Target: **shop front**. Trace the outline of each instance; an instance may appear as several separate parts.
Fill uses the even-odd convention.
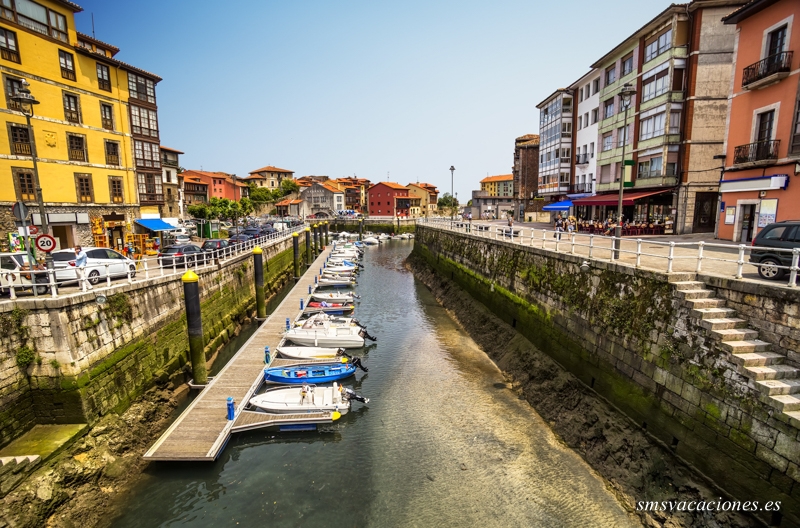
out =
[[[790,176],[785,167],[770,168],[779,172],[782,168],[783,173],[777,174],[749,177],[742,173],[728,172],[720,183],[719,228],[717,238],[737,242],[750,243],[762,227],[779,221],[800,219],[800,185],[790,185]]]
[[[675,219],[674,196],[672,189],[661,189],[653,191],[624,191],[623,196],[623,202],[622,215],[626,222],[632,225],[658,229],[665,234],[672,234]],[[608,193],[579,199],[571,201],[575,207],[575,215],[579,221],[588,222],[603,222],[607,219],[615,223],[618,217],[619,197],[618,193]]]

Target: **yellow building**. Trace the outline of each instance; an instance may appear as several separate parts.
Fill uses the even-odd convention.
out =
[[[438,212],[438,191],[436,187],[430,184],[424,183],[411,183],[406,186],[409,190],[409,195],[417,197],[421,199],[420,206],[420,212],[421,216],[435,216]]]
[[[6,125],[0,128],[0,250],[9,244],[9,233],[18,232],[10,211],[13,203],[21,199],[32,210],[34,223],[40,225],[31,153],[35,145],[38,162],[38,174],[51,232],[61,247],[96,243],[105,237],[110,245],[119,247],[125,236],[134,231],[134,220],[140,216],[158,218],[158,206],[163,200],[155,87],[159,77],[115,59],[118,48],[76,31],[74,16],[83,8],[66,0],[0,0],[0,69],[3,93],[0,110]],[[34,144],[30,141],[23,108],[10,98],[25,79],[29,84],[30,93],[41,103],[33,106],[32,124]]]
[[[513,175],[511,174],[504,175],[490,176],[485,178],[480,181],[481,185],[481,191],[485,191],[489,193],[489,196],[505,197],[509,197],[513,196]]]

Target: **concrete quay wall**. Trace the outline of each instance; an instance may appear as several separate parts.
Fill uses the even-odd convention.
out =
[[[414,256],[424,261],[441,277],[455,283],[515,329],[681,459],[736,500],[780,501],[783,521],[800,525],[800,421],[775,407],[726,346],[709,331],[703,313],[677,283],[695,281],[730,308],[738,310],[738,317],[748,320],[746,331],[755,333],[785,355],[785,366],[796,364],[800,331],[796,314],[800,306],[800,292],[694,274],[664,274],[595,260],[588,271],[580,271],[584,258],[417,225]],[[767,522],[774,521],[770,513],[757,514]]]
[[[172,381],[183,382],[189,359],[188,343],[181,274],[130,284],[121,282],[102,293],[108,297],[104,306],[96,303],[97,290],[64,298],[21,299],[0,305],[0,446],[6,444],[36,424],[59,423],[94,423],[107,412],[121,412],[143,391],[156,384],[165,385]],[[246,253],[204,269],[196,270],[200,280],[202,316],[207,359],[234,335],[239,324],[255,310],[253,255]],[[293,273],[292,238],[263,249],[267,298],[291,280]],[[26,367],[20,359],[20,353],[35,358]]]

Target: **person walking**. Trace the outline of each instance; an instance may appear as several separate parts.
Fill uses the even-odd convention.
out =
[[[564,230],[564,220],[559,212],[555,221],[555,232],[554,236],[559,242],[561,239],[561,234]]]
[[[76,267],[80,286],[84,289],[93,289],[93,286],[88,282],[86,274],[86,268],[88,256],[87,254],[80,245],[76,245],[74,249],[76,256],[74,263]]]

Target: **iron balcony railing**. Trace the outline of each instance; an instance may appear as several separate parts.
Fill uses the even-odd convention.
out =
[[[676,170],[671,167],[666,169],[658,169],[646,171],[641,171],[637,173],[637,179],[648,179],[653,178],[672,177],[676,176]]]
[[[748,163],[766,160],[773,160],[778,159],[778,151],[781,140],[773,140],[769,141],[761,141],[735,147],[734,152],[734,164],[739,164]]]
[[[178,161],[166,157],[162,157],[161,160],[162,165],[168,167],[178,167]]]
[[[577,194],[578,193],[591,193],[592,191],[592,183],[582,183],[580,184],[576,184],[572,186],[572,192]]]
[[[589,155],[588,153],[584,153],[582,154],[578,154],[576,157],[576,164],[580,165],[589,163]]]
[[[793,54],[792,50],[775,54],[744,68],[742,84],[743,87],[780,72],[790,72]]]
[[[163,194],[157,193],[139,193],[139,197],[140,203],[144,204],[147,203],[151,204],[156,203],[164,203],[164,198]]]

